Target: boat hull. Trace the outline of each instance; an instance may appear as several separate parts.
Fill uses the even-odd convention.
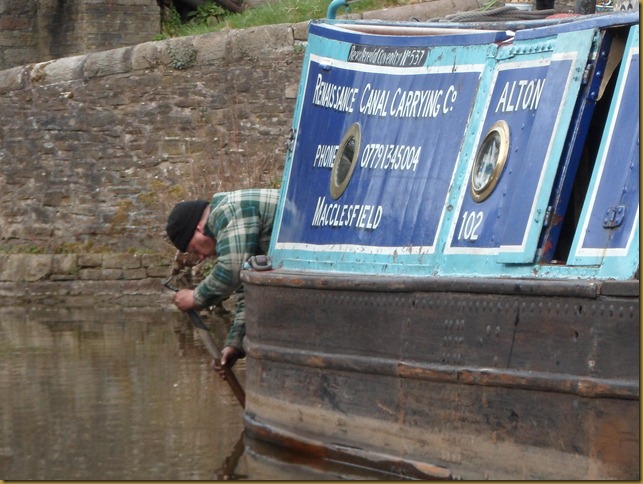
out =
[[[458,278],[415,278],[244,271],[247,311],[247,393],[246,426],[251,436],[334,459],[377,467],[404,477],[484,479],[639,479],[639,346],[630,343],[639,339],[639,281],[560,281]]]

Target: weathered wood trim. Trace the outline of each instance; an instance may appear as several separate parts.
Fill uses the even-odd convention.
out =
[[[506,295],[576,297],[595,299],[604,293],[613,296],[634,297],[639,295],[640,288],[639,281],[563,280],[452,277],[408,277],[329,273],[299,272],[294,271],[282,272],[277,270],[263,272],[243,271],[241,276],[243,281],[253,284],[295,288],[309,288],[314,289],[401,292],[423,291],[430,292],[459,292],[479,294],[502,294]]]
[[[331,461],[338,461],[344,464],[375,470],[397,478],[431,480],[450,480],[455,478],[449,469],[439,466],[405,459],[377,452],[368,452],[361,449],[330,443],[326,443],[291,433],[287,431],[263,424],[256,420],[252,414],[244,413],[244,426],[249,437],[255,439],[277,444],[282,447],[322,458]]]
[[[339,355],[307,350],[303,351],[270,345],[256,344],[247,336],[244,344],[248,355],[257,360],[277,361],[294,365],[397,377],[448,383],[516,388],[572,394],[588,398],[613,398],[631,400],[639,400],[640,396],[639,381],[632,379],[615,379],[595,378],[561,373],[559,374],[519,370],[487,368],[466,368],[461,366],[430,364],[384,358],[367,357],[352,355]]]

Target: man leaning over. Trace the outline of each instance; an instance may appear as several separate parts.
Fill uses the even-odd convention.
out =
[[[232,367],[238,359],[246,356],[242,345],[245,334],[245,301],[240,275],[244,262],[254,255],[262,255],[267,253],[270,241],[279,194],[278,190],[264,189],[248,189],[236,191],[216,193],[209,204],[206,199],[181,202],[174,207],[169,216],[166,228],[167,233],[174,246],[180,251],[195,254],[202,260],[209,257],[217,256],[215,265],[210,273],[194,290],[184,289],[175,293],[173,301],[180,310],[185,312],[196,308],[213,306],[227,299],[236,291],[237,299],[234,321],[221,354],[221,365]],[[215,368],[223,378],[223,368]]]

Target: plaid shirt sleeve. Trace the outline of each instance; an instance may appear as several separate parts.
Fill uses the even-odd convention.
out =
[[[224,202],[218,203],[214,198],[207,226],[207,233],[216,239],[217,260],[213,270],[194,290],[195,301],[202,306],[209,306],[220,303],[230,297],[233,293],[237,292],[237,304],[234,324],[231,329],[225,346],[231,346],[243,352],[241,343],[245,332],[245,304],[240,274],[244,262],[252,256],[266,251],[272,229],[277,199],[277,190],[248,190],[241,192],[236,192]]]
[[[245,300],[243,291],[241,287],[237,295],[235,318],[232,326],[230,329],[224,346],[230,346],[240,351],[242,357],[246,355],[242,345],[245,334]]]

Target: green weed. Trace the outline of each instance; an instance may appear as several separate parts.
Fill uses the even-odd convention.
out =
[[[225,29],[243,29],[263,25],[269,25],[285,23],[296,23],[316,19],[324,18],[331,0],[276,0],[239,13],[226,12],[211,1],[205,2],[192,14],[189,22],[176,26],[177,17],[173,14],[169,15],[167,28],[163,26],[163,33],[170,37],[198,35]],[[350,4],[347,13],[359,13],[367,11],[408,4],[410,0],[360,0]],[[344,9],[340,9],[339,14],[345,13]]]

